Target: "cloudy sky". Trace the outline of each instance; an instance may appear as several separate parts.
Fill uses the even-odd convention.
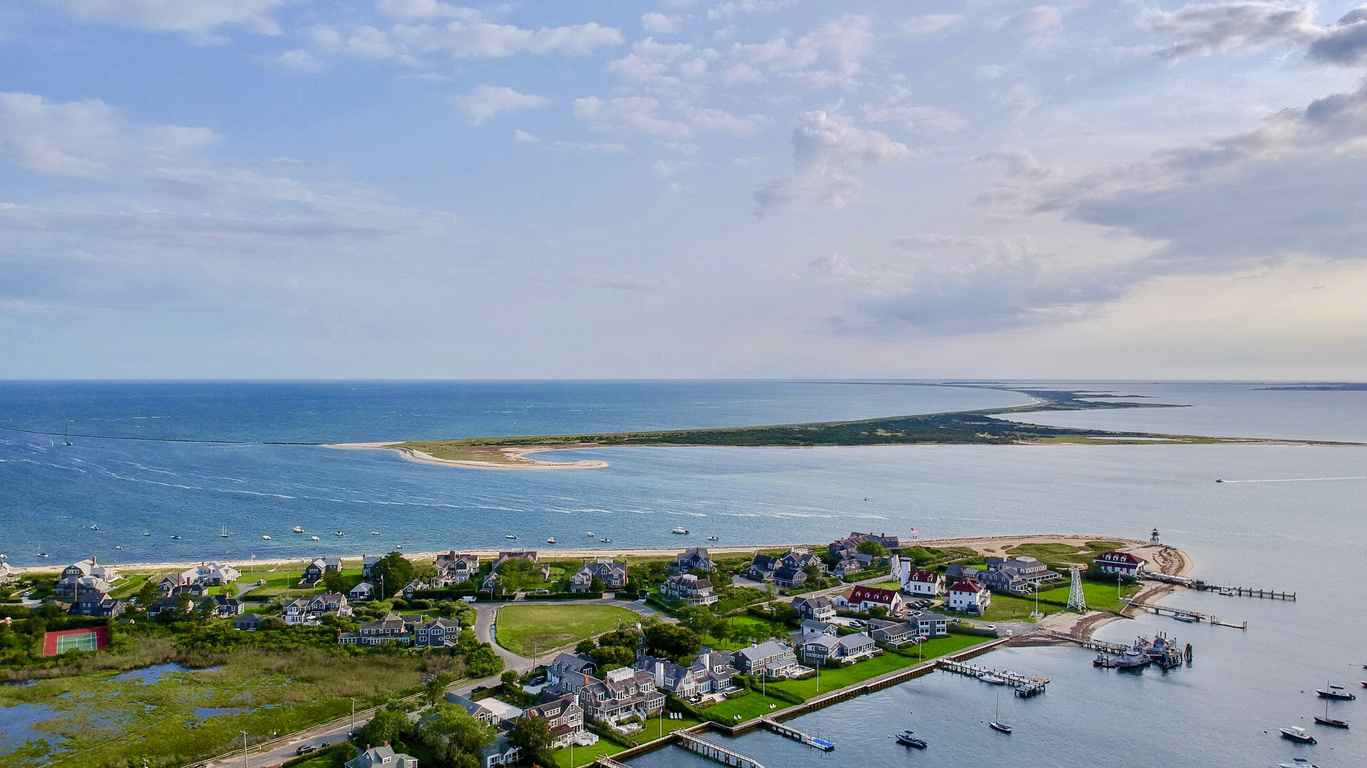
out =
[[[1367,379],[1367,7],[1350,2],[1109,2],[702,0],[520,2],[465,6],[430,0],[12,0],[0,6],[0,377],[1065,377]]]

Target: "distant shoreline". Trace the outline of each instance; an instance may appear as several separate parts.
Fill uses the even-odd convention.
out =
[[[583,460],[571,462],[548,461],[530,458],[530,454],[572,448],[576,446],[552,447],[500,447],[487,459],[455,459],[441,458],[399,443],[339,443],[325,444],[320,447],[341,450],[384,450],[396,452],[406,460],[418,463],[488,470],[529,471],[603,468],[608,466],[607,462],[599,460]]]

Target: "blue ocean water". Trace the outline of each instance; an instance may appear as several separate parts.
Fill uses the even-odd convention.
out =
[[[1361,731],[1318,730],[1319,746],[1300,749],[1276,737],[1278,726],[1305,725],[1323,708],[1313,691],[1328,680],[1351,686],[1367,676],[1367,600],[1356,581],[1367,540],[1367,448],[1355,446],[1248,445],[1118,446],[918,446],[803,449],[625,448],[562,452],[560,458],[604,458],[606,469],[557,472],[468,471],[414,464],[387,453],[332,451],[317,447],[74,440],[70,449],[51,439],[0,431],[0,542],[16,564],[45,548],[57,563],[94,553],[114,561],[376,552],[402,540],[408,550],[500,546],[507,532],[532,545],[551,535],[573,547],[588,529],[613,538],[615,546],[680,546],[668,529],[680,524],[728,544],[826,540],[854,529],[934,536],[1067,532],[1143,537],[1152,527],[1196,558],[1196,574],[1221,582],[1299,592],[1295,604],[1182,592],[1167,601],[1249,624],[1247,631],[1147,617],[1107,625],[1099,636],[1120,642],[1164,629],[1197,649],[1192,668],[1127,675],[1094,670],[1088,652],[1070,648],[1016,649],[991,654],[984,662],[1053,680],[1047,695],[1027,701],[1003,700],[1003,716],[1017,726],[1009,738],[986,730],[996,690],[967,679],[938,674],[808,715],[798,725],[828,735],[839,747],[829,756],[762,733],[738,738],[735,745],[771,768],[800,768],[829,760],[960,765],[996,757],[1038,765],[1271,765],[1299,754],[1327,767],[1367,765]],[[70,417],[75,432],[216,438],[362,441],[377,439],[801,421],[1015,404],[1018,395],[962,388],[748,382],[622,383],[596,384],[164,384],[0,385],[0,424],[50,429]],[[1194,406],[1190,408],[1041,414],[1038,421],[1191,433],[1367,441],[1367,393],[1266,391],[1249,384],[1102,383],[1076,385]],[[887,735],[911,727],[933,741],[927,753],[906,753],[888,743]],[[702,765],[687,754],[669,749],[632,762],[646,768]],[[287,532],[294,524],[321,531],[347,529],[348,537],[313,544]],[[1335,716],[1363,722],[1362,701],[1334,705]],[[223,524],[234,538],[217,538]]]

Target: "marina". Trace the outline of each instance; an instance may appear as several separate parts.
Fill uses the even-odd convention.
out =
[[[1247,630],[1248,626],[1248,621],[1236,623],[1220,619],[1214,616],[1195,611],[1154,604],[1131,602],[1131,606],[1138,608],[1153,614],[1170,616],[1179,621],[1186,623],[1198,623],[1203,621],[1212,625]]]
[[[999,671],[976,665],[944,658],[936,663],[937,668],[946,672],[971,677],[996,685],[1006,685],[1013,688],[1016,696],[1023,698],[1028,698],[1044,693],[1050,681],[1042,677],[1029,677],[1009,671]]]

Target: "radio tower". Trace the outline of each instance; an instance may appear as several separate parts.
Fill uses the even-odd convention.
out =
[[[1067,606],[1068,609],[1083,612],[1088,610],[1080,576],[1080,568],[1074,565],[1071,569],[1071,583],[1069,596]]]

